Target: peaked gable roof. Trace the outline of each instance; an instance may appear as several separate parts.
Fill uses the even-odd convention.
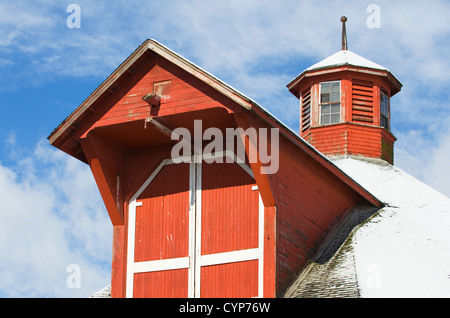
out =
[[[60,124],[56,127],[48,137],[50,144],[67,152],[71,155],[81,160],[76,154],[62,149],[64,144],[69,140],[74,138],[73,131],[77,129],[78,125],[90,112],[90,108],[96,100],[100,98],[103,94],[107,94],[116,83],[120,81],[121,76],[129,72],[133,74],[132,68],[134,63],[148,51],[150,51],[166,59],[197,78],[235,102],[246,110],[254,113],[265,122],[271,126],[280,130],[280,134],[305,152],[320,164],[370,202],[376,206],[383,206],[382,202],[362,187],[331,162],[331,161],[303,139],[299,135],[264,108],[248,97],[216,77],[153,39],[148,39],[141,44],[110,76],[95,89],[83,103],[79,106]],[[78,152],[83,151],[79,148]]]
[[[148,50],[152,51],[165,58],[189,73],[195,76],[233,100],[246,109],[251,109],[253,105],[257,105],[254,101],[230,86],[186,59],[179,55],[153,39],[148,39],[141,44],[107,79],[90,94],[88,98],[69,115],[61,124],[56,127],[48,137],[51,145],[75,122],[82,117],[83,113],[88,110],[92,103],[104,93],[118,81],[121,75],[127,72],[138,59]]]

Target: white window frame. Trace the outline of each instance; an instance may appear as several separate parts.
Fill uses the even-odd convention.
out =
[[[319,85],[319,96],[318,100],[319,112],[319,125],[328,125],[340,123],[342,122],[342,102],[341,97],[342,99],[341,85],[341,81],[339,80],[333,80],[335,81],[330,81],[320,82]],[[326,84],[335,83],[339,83],[339,114],[340,114],[338,122],[331,122],[327,124],[323,124],[322,121],[322,105],[330,105],[337,104],[337,102],[331,103],[323,103],[321,102],[321,98],[322,84]]]

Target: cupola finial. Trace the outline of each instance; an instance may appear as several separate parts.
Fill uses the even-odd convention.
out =
[[[345,22],[347,21],[347,17],[346,16],[342,16],[340,20],[342,23],[342,50],[348,50],[347,39],[346,29]]]

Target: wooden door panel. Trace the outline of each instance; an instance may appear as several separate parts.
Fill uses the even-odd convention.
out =
[[[201,213],[202,221],[202,234],[201,255],[254,248],[258,247],[258,209],[259,195],[258,191],[253,191],[252,188],[255,184],[253,178],[248,174],[236,163],[203,163],[202,168],[202,209]]]
[[[188,297],[188,269],[175,269],[177,270],[158,271],[154,272],[138,273],[134,275],[135,292],[133,296],[137,298],[184,298]]]
[[[202,267],[201,274],[201,297],[210,298],[223,298],[232,297],[245,298],[258,297],[258,260],[252,260],[252,261],[229,263]]]
[[[173,164],[164,166],[154,179],[139,197],[137,201],[142,202],[142,206],[137,207],[136,216],[135,262],[184,257],[189,255],[189,164]]]

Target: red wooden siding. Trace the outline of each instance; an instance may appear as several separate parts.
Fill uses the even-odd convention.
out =
[[[189,230],[188,223],[189,225],[189,164],[185,164],[167,165],[162,169],[142,194],[139,196],[138,201],[142,202],[142,206],[137,206],[136,219],[136,227],[135,262],[137,262],[182,257],[188,256]]]
[[[175,269],[168,271],[163,271],[140,273],[135,274],[134,281],[134,297],[139,298],[184,298],[188,297],[188,286],[187,282],[188,274],[188,269]]]
[[[311,259],[327,234],[331,229],[349,209],[358,204],[360,199],[352,190],[336,177],[327,173],[325,169],[313,159],[302,153],[284,141],[280,146],[280,162],[283,162],[277,174],[271,177],[271,187],[277,202],[277,258],[277,295],[281,295],[301,270]]]
[[[259,192],[251,189],[256,185],[254,179],[236,163],[202,163],[202,214],[201,255],[245,250],[258,248],[259,236]],[[258,260],[253,260],[206,266],[201,267],[201,297],[258,297]]]
[[[336,125],[331,125],[320,127],[312,127],[309,142],[317,149],[321,152],[326,155],[342,155],[346,154],[347,146],[347,135],[346,130],[341,127],[343,126],[338,124]]]
[[[337,124],[320,127],[312,127],[311,132],[310,141],[313,146],[325,155],[343,155],[345,154],[365,156],[375,158],[381,158],[393,164],[393,146],[395,141],[395,137],[383,128],[374,126],[363,125],[346,122]]]
[[[249,298],[258,296],[258,260],[253,260],[251,261],[238,262],[204,267],[203,266],[201,276],[201,297],[206,298],[216,297],[223,298],[235,297],[238,298]]]
[[[229,111],[239,109],[240,106],[230,102],[227,98],[193,76],[185,72],[161,57],[151,57],[144,62],[141,71],[140,69],[141,77],[132,87],[122,90],[120,94],[122,97],[114,102],[102,116],[91,123],[92,125],[91,129],[95,127],[142,119],[149,115],[161,117],[185,112],[189,111],[202,110],[210,108],[221,107]],[[146,94],[154,92],[160,82],[165,84],[162,98],[161,99],[161,107],[152,109],[151,113],[149,113],[149,105],[141,99]]]
[[[258,229],[259,195],[258,191],[253,191],[251,187],[257,185],[252,177],[248,174],[236,163],[203,163],[202,172],[202,255],[254,248],[258,248]]]
[[[189,164],[179,164],[175,165],[166,165],[162,169],[139,197],[137,201],[142,202],[142,206],[138,206],[136,211],[135,244],[135,262],[140,262],[169,259],[189,256],[189,199]],[[134,274],[134,297],[188,297],[188,269],[175,269],[162,271],[139,273]]]

